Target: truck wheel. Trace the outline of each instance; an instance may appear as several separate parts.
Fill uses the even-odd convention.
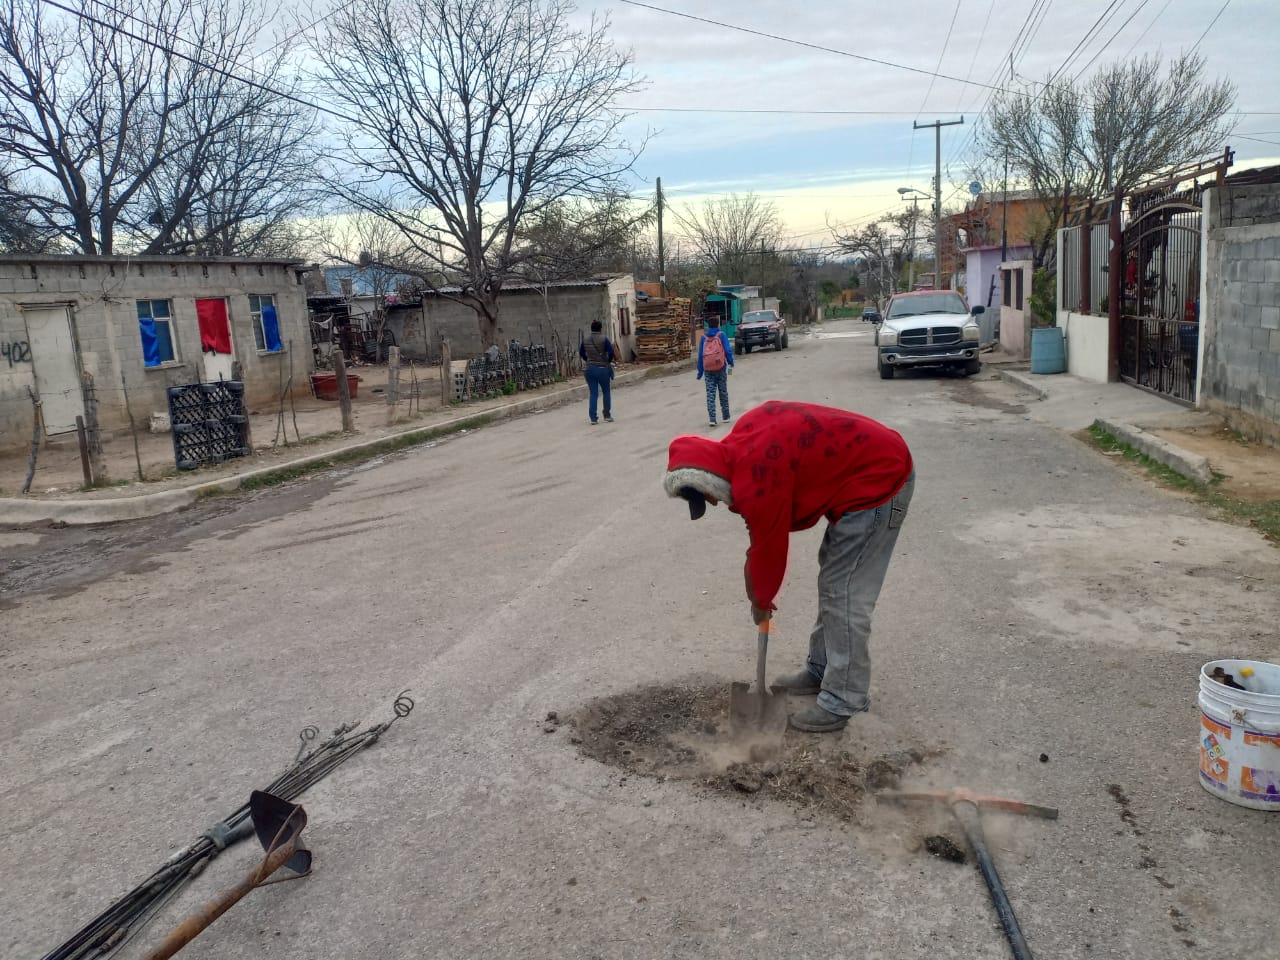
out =
[[[789,345],[788,336],[785,332],[782,337],[782,348],[787,349]]]
[[[744,345],[742,341],[736,341],[734,347],[735,353],[741,353],[745,352]]]
[[[752,345],[744,345],[742,352],[745,354],[749,354],[752,349]]]
[[[879,363],[878,365],[879,375],[882,380],[889,380],[894,378],[894,370],[892,366],[884,363]]]
[[[963,369],[965,376],[971,376],[980,372],[982,365],[980,359],[975,359],[966,364]]]
[[[775,351],[780,352],[783,348],[783,344],[781,335],[776,335],[774,345]]]

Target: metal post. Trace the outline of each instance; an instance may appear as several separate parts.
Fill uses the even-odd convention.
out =
[[[914,252],[918,214],[918,197],[913,195],[912,199],[913,207],[913,211],[911,228],[909,264],[909,280],[908,291],[914,290]]]
[[[1121,215],[1122,193],[1116,189],[1112,200],[1109,223],[1109,237],[1110,241],[1108,285],[1109,289],[1109,364],[1108,381],[1113,382],[1120,380],[1120,345],[1122,333],[1121,312],[1124,287],[1124,270],[1123,235]]]
[[[1080,258],[1080,301],[1078,306],[1080,314],[1091,314],[1092,302],[1091,277],[1091,232],[1092,224],[1087,221],[1079,226]]]
[[[658,252],[658,267],[660,291],[663,298],[667,297],[663,222],[664,200],[660,176],[656,181],[657,232]]]
[[[1008,214],[1008,181],[1009,159],[1007,150],[1006,149],[1003,189],[1001,262],[1008,260],[1008,236],[1007,232]]]

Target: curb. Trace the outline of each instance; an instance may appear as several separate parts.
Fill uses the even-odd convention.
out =
[[[1212,472],[1207,458],[1190,452],[1128,423],[1097,418],[1093,425],[1104,430],[1153,459],[1191,479],[1207,484],[1212,481]]]
[[[1034,381],[1031,375],[1020,371],[1010,370],[995,366],[995,372],[999,378],[1034,394],[1042,401],[1049,399],[1049,392]]]
[[[474,410],[446,420],[415,427],[373,439],[356,441],[324,452],[218,479],[170,490],[97,500],[44,500],[24,498],[0,498],[0,526],[52,522],[79,525],[109,523],[148,518],[182,509],[211,494],[235,492],[246,481],[288,470],[317,464],[341,455],[376,449],[387,443],[420,437],[422,442],[437,438],[443,431],[485,417],[484,426],[531,412],[585,399],[589,389],[585,381],[549,395],[528,398],[485,410]],[[681,371],[692,366],[694,360],[688,359],[625,372],[615,378],[614,388]]]

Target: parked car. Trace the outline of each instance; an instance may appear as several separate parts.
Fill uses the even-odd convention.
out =
[[[786,321],[773,310],[759,310],[744,313],[736,331],[735,344],[735,351],[739,353],[749,353],[754,346],[771,346],[780,351],[788,346]]]
[[[982,368],[979,354],[981,334],[976,317],[986,311],[980,304],[970,310],[964,298],[958,292],[947,290],[927,290],[894,294],[887,303],[883,320],[876,330],[877,363],[881,379],[892,379],[895,369],[910,367],[941,367],[961,371],[966,375],[976,374]]]
[[[881,323],[881,316],[878,310],[873,307],[868,307],[863,310],[862,317],[862,321],[877,324]]]

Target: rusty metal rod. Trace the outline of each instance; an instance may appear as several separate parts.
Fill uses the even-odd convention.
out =
[[[170,933],[166,939],[151,952],[146,955],[145,960],[167,960],[172,957],[234,905],[283,865],[295,852],[300,831],[296,831],[289,841],[269,852],[263,861],[255,866],[241,881],[187,919]]]

